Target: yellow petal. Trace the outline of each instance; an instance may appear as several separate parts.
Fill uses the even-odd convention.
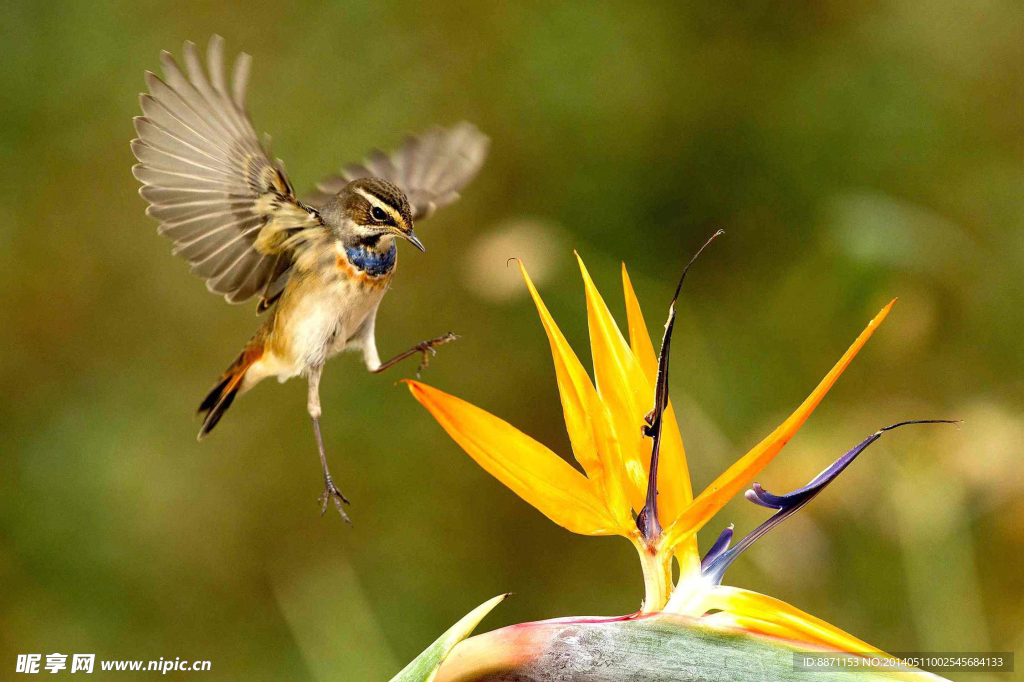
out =
[[[702,618],[701,622],[711,625],[736,628],[800,642],[806,642],[805,636],[796,630],[789,627],[747,616],[739,615],[723,611],[719,611]]]
[[[739,622],[745,622],[756,629],[758,620],[782,628],[789,638],[846,652],[859,653],[882,654],[880,650],[828,623],[802,611],[785,602],[756,592],[728,586],[717,586],[707,591],[702,600],[702,606],[707,610],[717,609],[734,614]],[[768,634],[777,634],[769,628],[759,630]]]
[[[766,466],[797,432],[841,374],[884,319],[894,304],[894,299],[875,317],[821,382],[789,418],[756,446],[722,474],[696,498],[665,532],[665,542],[671,547],[697,531],[734,496],[751,481],[754,476]]]
[[[647,469],[650,457],[650,440],[643,437],[641,429],[644,417],[653,408],[653,390],[592,281],[584,264],[577,254],[585,285],[591,346],[597,389],[610,414],[629,482],[628,492],[634,509],[638,512],[643,508],[647,489]]]
[[[675,519],[692,500],[692,489],[685,452],[679,428],[670,402],[663,417],[661,460],[659,464],[659,516],[670,520]],[[631,348],[650,385],[653,407],[653,389],[657,382],[658,361],[650,335],[624,263],[622,264],[622,276]],[[682,542],[675,552],[680,565],[681,579],[699,575],[700,559],[696,536],[694,535]]]
[[[622,263],[622,276],[630,340],[630,346],[634,355],[641,366],[651,386],[655,386],[658,368],[658,358],[638,301],[631,283],[625,264]]]
[[[615,518],[623,534],[635,530],[626,489],[622,459],[607,409],[597,393],[589,376],[553,319],[538,293],[523,264],[519,262],[520,270],[535,304],[548,339],[554,363],[566,428],[576,457],[599,493],[603,495],[610,515]]]
[[[478,464],[527,502],[558,524],[574,532],[591,535],[615,534],[618,529],[588,479],[546,447],[502,420],[462,400],[419,382],[407,381],[412,395],[426,407],[445,430]]]

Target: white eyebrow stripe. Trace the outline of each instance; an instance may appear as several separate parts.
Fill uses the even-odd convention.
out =
[[[405,222],[400,213],[387,203],[383,202],[375,196],[359,188],[353,188],[355,192],[367,200],[373,206],[378,207],[387,212],[394,220],[397,225],[405,225]]]

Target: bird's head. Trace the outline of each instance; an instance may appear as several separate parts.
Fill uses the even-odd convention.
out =
[[[328,224],[337,229],[354,234],[359,241],[370,240],[384,236],[397,236],[407,240],[423,252],[425,248],[415,234],[410,204],[404,192],[397,186],[380,178],[366,177],[350,181],[321,211]]]

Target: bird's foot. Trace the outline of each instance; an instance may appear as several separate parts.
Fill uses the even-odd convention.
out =
[[[421,342],[412,349],[423,353],[423,358],[416,372],[417,379],[419,379],[423,370],[428,366],[430,356],[436,355],[436,348],[446,343],[456,340],[459,336],[451,332],[449,332],[439,337]]]
[[[334,504],[343,520],[351,525],[351,521],[341,503],[350,504],[348,500],[335,485],[332,479],[328,476],[325,480],[325,489],[319,500],[321,507],[321,517],[325,514],[329,501],[333,500]]]

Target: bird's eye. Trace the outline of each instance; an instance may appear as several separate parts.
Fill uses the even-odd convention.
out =
[[[374,206],[371,210],[371,215],[374,220],[382,222],[386,221],[387,217],[387,213],[378,206]]]

